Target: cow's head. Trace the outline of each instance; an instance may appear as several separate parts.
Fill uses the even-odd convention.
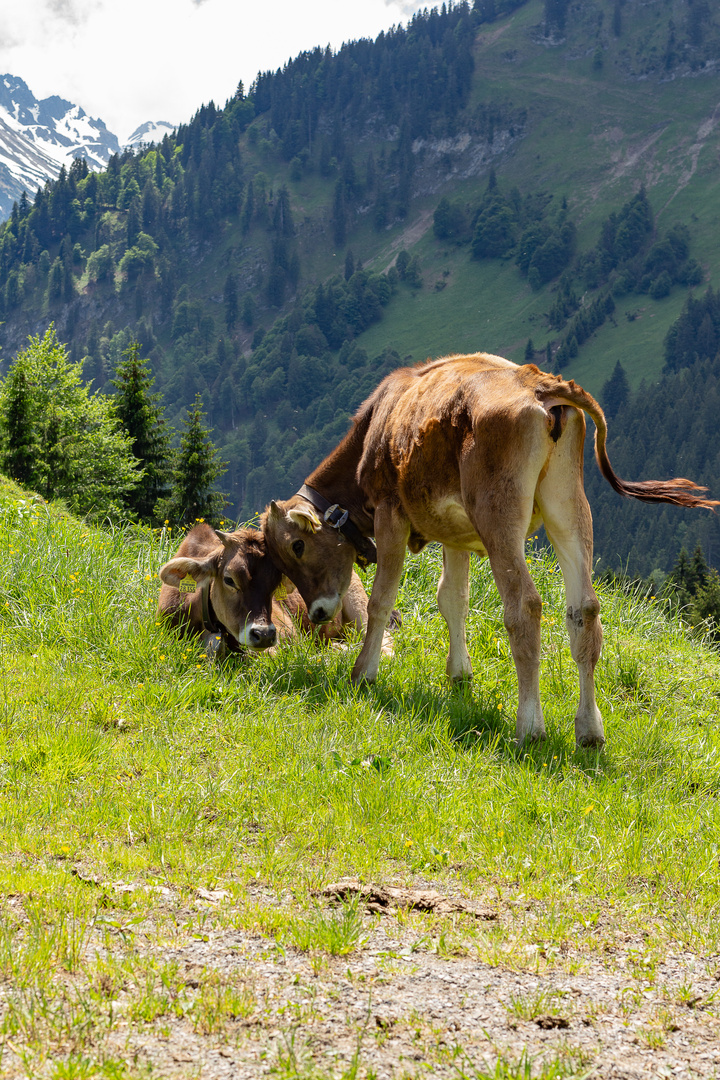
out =
[[[197,557],[178,555],[161,567],[159,575],[164,583],[176,587],[189,574],[199,588],[208,588],[210,597],[216,618],[239,644],[253,651],[261,651],[275,644],[276,630],[272,622],[272,597],[282,580],[282,575],[268,555],[263,535],[255,529],[243,529],[230,533],[216,531],[217,547]]]
[[[336,529],[322,521],[314,507],[302,497],[294,496],[288,501],[271,503],[262,517],[261,526],[267,542],[268,551],[279,568],[295,583],[307,607],[310,620],[318,624],[332,620],[342,606],[342,599],[350,584],[356,550]]]

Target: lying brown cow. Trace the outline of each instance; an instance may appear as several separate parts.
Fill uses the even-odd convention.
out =
[[[267,555],[264,538],[257,530],[245,529],[232,533],[218,532],[203,522],[195,526],[184,538],[175,556],[160,568],[161,587],[158,614],[170,619],[172,625],[200,635],[209,654],[236,652],[243,646],[253,652],[260,652],[275,644],[277,633],[272,621],[272,595],[281,584],[282,575]]]
[[[500,594],[520,687],[516,731],[518,741],[543,738],[545,731],[539,692],[541,600],[526,567],[524,540],[544,523],[565,580],[570,647],[580,675],[580,701],[574,725],[578,745],[598,746],[604,743],[602,719],[595,700],[593,675],[603,642],[598,601],[592,587],[592,519],[583,488],[584,412],[596,425],[596,458],[604,476],[618,494],[644,500],[708,507],[719,505],[695,493],[705,491],[687,479],[625,483],[614,474],[605,450],[607,426],[600,404],[573,382],[481,352],[470,356],[453,356],[391,373],[357,412],[351,431],[290,500],[269,505],[261,522],[270,553],[280,568],[297,584],[314,622],[332,618],[350,581],[354,559],[374,560],[372,536],[377,540],[377,572],[369,604],[366,640],[352,672],[353,681],[376,679],[382,635],[399,586],[406,547],[417,553],[429,540],[443,543],[443,571],[438,589],[438,603],[449,630],[448,676],[457,679],[472,674],[464,633],[468,606],[469,552],[488,557]]]
[[[299,626],[308,631],[313,629],[302,598],[291,582],[282,583],[282,575],[268,556],[263,535],[256,529],[242,529],[232,533],[216,531],[206,524],[198,524],[184,538],[175,556],[160,568],[159,574],[162,581],[158,613],[173,625],[201,637],[209,655],[223,655],[245,648],[252,653],[259,653],[275,644],[277,637],[291,637]],[[331,621],[314,630],[325,641],[343,637],[347,628],[366,630],[368,597],[358,576],[354,572],[340,609]]]

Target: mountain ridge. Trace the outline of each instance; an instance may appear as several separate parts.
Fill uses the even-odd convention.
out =
[[[49,180],[56,180],[62,168],[69,169],[75,157],[84,160],[90,169],[97,172],[104,169],[112,155],[120,153],[125,145],[135,147],[159,140],[174,129],[167,121],[147,121],[136,128],[123,144],[101,119],[89,116],[82,107],[56,95],[38,100],[21,77],[7,73],[0,76],[0,221],[7,218],[24,191],[30,197]]]

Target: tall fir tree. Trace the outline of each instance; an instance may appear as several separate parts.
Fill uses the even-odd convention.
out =
[[[225,319],[228,330],[232,332],[237,321],[239,312],[238,287],[235,275],[230,271],[227,276],[224,287],[223,298],[225,309]]]
[[[135,340],[123,353],[112,382],[117,391],[113,399],[115,413],[131,439],[131,453],[141,464],[144,471],[139,484],[127,499],[129,509],[141,520],[149,522],[154,521],[154,509],[160,498],[166,494],[169,484],[170,437],[164,417],[160,394],[151,392],[154,380],[148,369],[149,361],[139,357],[139,343]]]
[[[188,524],[201,519],[214,524],[220,518],[227,501],[225,495],[214,488],[215,482],[226,472],[227,464],[221,461],[219,453],[202,423],[203,415],[201,396],[197,393],[193,406],[189,409],[180,446],[173,454],[171,470],[172,479],[170,497],[159,501],[156,511],[158,517],[169,521],[174,525]]]
[[[335,188],[331,221],[333,228],[333,238],[336,246],[341,247],[345,244],[347,232],[347,220],[345,198],[345,186],[342,179],[338,179],[336,183]]]
[[[687,621],[694,626],[700,626],[709,633],[716,642],[720,639],[720,577],[717,570],[708,566],[702,549],[699,544],[690,560],[684,548],[680,551],[675,565],[664,586],[664,593],[670,600],[674,608],[679,609]]]
[[[618,360],[610,377],[604,384],[601,391],[601,403],[607,418],[611,420],[615,418],[620,410],[626,403],[630,395],[630,388],[626,373],[621,363]]]
[[[21,356],[16,359],[9,372],[4,387],[3,441],[2,452],[2,472],[26,486],[32,488],[35,482],[36,466],[36,440],[33,420],[31,396],[27,373]]]

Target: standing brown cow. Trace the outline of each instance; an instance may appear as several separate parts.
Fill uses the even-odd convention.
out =
[[[580,678],[580,701],[575,720],[576,743],[592,747],[604,744],[603,722],[595,701],[594,671],[603,643],[598,601],[592,586],[592,519],[583,488],[584,412],[596,423],[596,457],[602,473],[617,493],[642,500],[708,507],[719,505],[695,493],[706,490],[686,479],[629,483],[616,477],[606,453],[607,424],[599,404],[575,383],[493,355],[480,353],[446,358],[391,373],[361,407],[347,436],[310,476],[298,494],[267,509],[261,523],[270,552],[279,567],[297,584],[314,622],[332,618],[349,583],[354,559],[373,560],[371,535],[377,540],[377,571],[368,609],[368,627],[363,648],[352,671],[353,681],[376,679],[382,635],[399,587],[406,546],[416,553],[430,540],[443,543],[443,571],[438,589],[438,605],[449,629],[448,675],[453,679],[471,675],[465,632],[468,603],[469,552],[488,557],[501,598],[520,687],[516,731],[518,743],[546,734],[539,693],[541,599],[526,568],[524,540],[544,524],[563,572],[567,602],[566,622]]]

